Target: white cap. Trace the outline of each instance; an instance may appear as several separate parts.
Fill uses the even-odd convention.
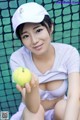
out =
[[[16,35],[16,30],[17,28],[20,24],[29,22],[32,23],[37,23],[42,22],[45,16],[45,15],[49,15],[45,8],[37,3],[33,2],[28,2],[30,3],[26,3],[20,6],[15,12],[12,18],[12,23],[14,32]]]

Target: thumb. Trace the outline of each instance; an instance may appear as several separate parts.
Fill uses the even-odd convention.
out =
[[[18,91],[22,93],[23,88],[19,85],[17,84],[16,83],[16,87]]]
[[[20,86],[21,85],[16,84],[16,87],[19,92],[21,92],[23,99],[25,99],[25,88]]]

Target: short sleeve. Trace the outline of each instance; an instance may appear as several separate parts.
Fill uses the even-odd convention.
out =
[[[79,53],[76,48],[72,47],[74,48],[72,49],[68,59],[67,62],[67,66],[68,74],[74,72],[80,72],[80,57]]]

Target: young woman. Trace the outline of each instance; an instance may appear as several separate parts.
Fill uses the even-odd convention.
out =
[[[79,93],[80,89],[79,66],[80,66],[79,61],[79,54],[77,50],[73,46],[65,44],[51,42],[52,39],[51,36],[53,32],[54,27],[47,11],[40,5],[36,3],[32,2],[28,3],[26,3],[20,6],[15,12],[13,16],[12,21],[14,32],[21,41],[23,43],[23,47],[16,51],[12,54],[10,60],[10,64],[12,72],[17,68],[20,67],[28,68],[31,71],[32,75],[32,80],[28,83],[25,84],[24,88],[16,84],[16,88],[21,92],[22,96],[22,103],[20,104],[18,112],[11,117],[11,120],[79,120],[79,101],[80,97]],[[66,92],[68,88],[67,97],[66,96]]]

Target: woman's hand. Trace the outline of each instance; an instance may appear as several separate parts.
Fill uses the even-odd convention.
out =
[[[26,86],[22,87],[18,84],[16,84],[16,87],[19,92],[21,92],[23,99],[25,99],[25,91],[27,93],[31,93],[36,86],[37,88],[39,84],[37,76],[32,73],[32,78],[30,82],[25,84],[25,85]]]

